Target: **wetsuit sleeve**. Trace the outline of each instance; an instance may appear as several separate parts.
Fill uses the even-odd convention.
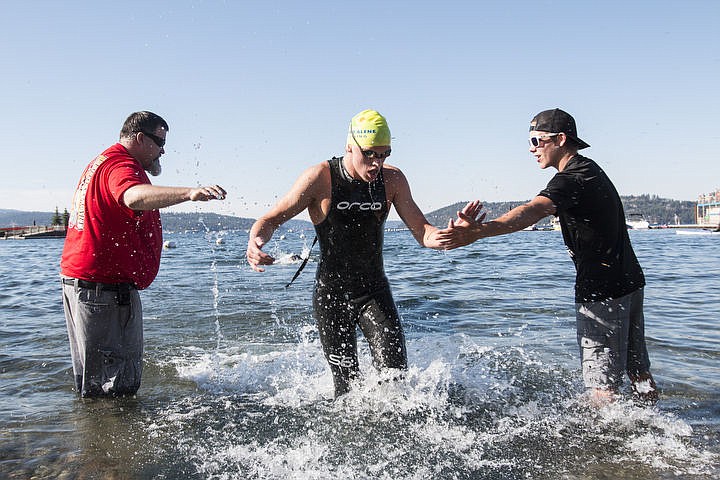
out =
[[[545,188],[537,195],[546,197],[550,199],[556,207],[558,212],[564,210],[577,206],[581,197],[582,184],[572,175],[557,173],[550,181]]]

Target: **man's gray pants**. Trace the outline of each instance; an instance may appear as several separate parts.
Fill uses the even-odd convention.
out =
[[[93,288],[80,287],[76,279],[73,284],[63,283],[63,301],[75,381],[77,392],[83,397],[134,395],[139,388],[142,374],[143,332],[142,308],[138,291],[134,288],[121,292],[104,289],[100,286]]]

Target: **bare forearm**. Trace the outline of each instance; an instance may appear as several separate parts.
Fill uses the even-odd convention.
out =
[[[513,209],[509,212],[494,220],[479,224],[471,230],[476,239],[501,235],[519,231],[536,223],[548,214],[529,204],[524,204]]]
[[[193,188],[191,187],[169,187],[144,184],[131,187],[123,194],[123,201],[127,207],[137,211],[158,209],[174,205],[188,201],[207,201],[213,199],[224,200],[226,192],[222,188],[217,185]]]
[[[136,210],[150,210],[162,208],[178,204],[190,200],[190,193],[192,189],[188,187],[165,187],[149,185],[139,185],[130,188],[124,195],[124,201],[127,207]]]
[[[282,222],[272,221],[266,217],[262,217],[253,224],[249,233],[249,239],[261,238],[262,244],[267,243],[272,237],[272,236]]]
[[[436,249],[443,249],[437,237],[438,228],[427,223],[420,235],[416,235],[415,237],[419,244],[427,248]]]

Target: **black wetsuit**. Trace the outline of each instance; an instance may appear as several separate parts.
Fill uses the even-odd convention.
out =
[[[336,397],[349,390],[349,382],[359,371],[357,348],[356,327],[360,327],[370,346],[374,364],[379,368],[407,368],[407,361],[404,334],[384,269],[382,253],[385,221],[389,211],[382,171],[374,182],[369,183],[352,179],[342,166],[340,157],[329,160],[332,183],[331,204],[327,217],[315,227],[321,250],[321,256],[316,275],[313,305],[323,349],[332,371]]]

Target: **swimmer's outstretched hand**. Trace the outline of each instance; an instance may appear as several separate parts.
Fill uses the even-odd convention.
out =
[[[274,263],[275,259],[271,256],[261,250],[265,243],[260,237],[251,237],[248,243],[248,247],[246,253],[246,257],[251,268],[258,272],[263,272],[266,270],[259,265],[270,265]]]

